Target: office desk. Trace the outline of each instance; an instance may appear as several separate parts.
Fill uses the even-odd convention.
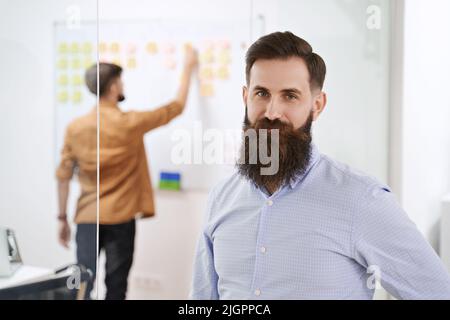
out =
[[[54,274],[54,270],[38,267],[24,265],[19,267],[13,275],[9,277],[0,277],[0,290],[3,289],[33,282],[46,278],[50,275]]]

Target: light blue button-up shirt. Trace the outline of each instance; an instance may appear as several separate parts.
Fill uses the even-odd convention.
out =
[[[213,188],[209,196],[204,227],[199,239],[196,253],[191,298],[196,299],[373,299],[376,278],[385,289],[398,299],[450,299],[450,277],[442,262],[411,220],[401,208],[387,186],[323,155],[313,146],[309,166],[305,173],[270,195],[236,173]]]

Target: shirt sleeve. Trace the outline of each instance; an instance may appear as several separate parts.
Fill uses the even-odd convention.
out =
[[[61,151],[61,156],[59,165],[56,171],[56,175],[57,179],[62,180],[68,180],[72,178],[76,165],[76,160],[74,155],[72,151],[72,139],[70,131],[70,127],[68,127],[65,134],[64,142],[63,147]]]
[[[353,225],[354,260],[366,268],[368,273],[378,277],[383,288],[398,299],[450,299],[450,276],[443,263],[433,249],[397,202],[393,194],[386,189],[379,187],[371,191],[367,205],[359,214]]]
[[[183,109],[183,105],[175,101],[173,101],[167,104],[150,111],[130,111],[126,113],[128,119],[129,125],[139,134],[144,134],[149,131],[156,128],[166,124],[174,118],[182,113]]]
[[[191,299],[200,300],[218,300],[219,298],[217,283],[218,285],[218,276],[215,269],[214,262],[214,258],[213,243],[211,238],[208,233],[207,223],[211,213],[212,207],[212,203],[214,198],[213,192],[209,195],[204,226],[201,234],[198,240],[194,262],[194,267],[192,285],[191,291],[189,295]]]

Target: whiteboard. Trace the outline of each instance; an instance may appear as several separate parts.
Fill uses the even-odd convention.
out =
[[[96,61],[97,47],[100,61],[117,63],[124,68],[123,77],[126,100],[119,106],[124,110],[150,110],[168,102],[175,97],[182,69],[184,45],[191,45],[198,50],[200,63],[197,72],[193,78],[187,105],[183,113],[167,125],[151,131],[144,138],[153,184],[157,186],[160,171],[181,172],[181,189],[208,189],[233,170],[239,144],[239,133],[244,115],[244,105],[242,101],[242,87],[245,83],[245,54],[250,40],[249,21],[217,22],[206,19],[202,21],[163,20],[135,21],[106,21],[100,23],[98,46],[96,23],[82,23],[78,29],[69,29],[63,24],[55,24],[55,92],[57,160],[63,141],[65,129],[71,120],[88,112],[95,106],[95,97],[88,92],[84,84],[84,70]],[[224,146],[218,153],[217,145]],[[182,144],[189,141],[190,145]]]

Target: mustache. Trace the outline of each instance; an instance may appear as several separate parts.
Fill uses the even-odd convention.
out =
[[[259,120],[252,126],[251,127],[256,130],[265,129],[270,133],[271,130],[278,130],[281,132],[279,133],[286,132],[293,132],[294,130],[292,124],[283,122],[279,119],[271,120],[267,118],[263,118]]]
[[[295,131],[293,124],[284,122],[279,119],[270,120],[266,117],[259,119],[255,123],[251,123],[248,117],[248,108],[246,105],[245,110],[243,125],[243,130],[246,130],[250,128],[257,129],[255,130],[262,129],[278,129],[284,132],[290,132],[294,133],[295,132],[310,133],[312,128],[312,111],[309,115],[304,125]]]
[[[290,123],[284,122],[278,119],[271,120],[265,117],[258,120],[253,124],[250,122],[246,112],[243,127],[244,132],[249,129],[253,129],[259,132],[259,130],[266,130],[270,136],[271,130],[279,130],[280,144],[284,144],[289,139],[309,140],[311,139],[310,135],[312,123],[312,115],[310,115],[305,123],[302,127],[298,129],[294,129],[294,126]]]

